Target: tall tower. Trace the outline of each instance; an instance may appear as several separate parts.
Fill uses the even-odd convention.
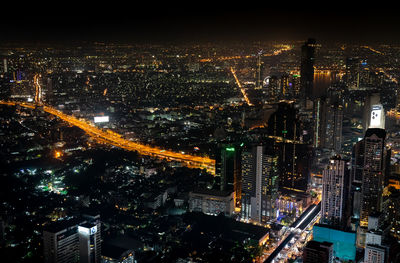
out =
[[[67,221],[55,222],[47,226],[43,231],[44,255],[44,263],[76,263],[80,262],[100,263],[101,259],[100,220],[100,215],[92,216],[84,215],[83,218],[79,218],[71,219]]]
[[[368,226],[368,216],[375,212],[381,211],[382,194],[384,186],[385,162],[386,157],[385,144],[386,131],[383,129],[375,128],[369,128],[366,132],[364,139],[364,165],[362,177],[361,195],[360,214],[360,226]]]
[[[262,75],[262,64],[263,64],[261,60],[262,52],[262,50],[261,49],[258,53],[257,58],[257,78],[256,89],[261,89],[263,84]]]
[[[235,207],[240,207],[241,189],[240,159],[240,147],[238,147],[233,144],[222,144],[218,146],[218,151],[216,157],[216,175],[219,176],[221,181],[220,186],[220,191],[230,191],[235,193],[234,195]]]
[[[62,223],[52,224],[46,227],[43,232],[44,262],[47,263],[75,263],[79,262],[79,237],[77,232],[78,222],[74,220],[72,220]]]
[[[301,92],[304,99],[304,105],[307,99],[313,99],[313,90],[314,72],[315,50],[316,44],[316,40],[310,38],[305,42],[301,48],[301,57],[300,76],[301,74],[300,80]]]
[[[355,90],[359,89],[360,79],[360,77],[361,63],[359,58],[349,57],[347,58],[346,59],[346,84],[348,89],[351,90]]]
[[[242,184],[241,217],[246,220],[250,220],[261,223],[265,223],[270,219],[276,217],[277,208],[276,205],[276,200],[278,196],[278,157],[269,150],[271,149],[261,145],[255,145],[249,150],[244,150],[242,153]]]
[[[349,199],[350,187],[350,175],[349,170],[347,167],[347,161],[343,160],[340,156],[335,156],[331,158],[329,165],[327,165],[323,171],[323,186],[321,208],[322,211],[321,216],[323,220],[327,223],[334,225],[340,225],[338,224],[346,225],[348,216],[347,211],[347,207]]]

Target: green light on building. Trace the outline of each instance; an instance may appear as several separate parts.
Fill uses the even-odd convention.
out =
[[[235,151],[235,148],[233,147],[229,147],[225,149],[227,150],[225,151],[232,151],[230,152]]]

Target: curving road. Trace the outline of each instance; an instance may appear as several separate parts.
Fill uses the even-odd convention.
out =
[[[212,174],[215,174],[215,160],[209,158],[184,154],[142,144],[125,139],[120,135],[110,130],[103,130],[86,121],[64,113],[49,106],[13,101],[0,101],[0,104],[12,106],[18,105],[27,108],[34,109],[38,106],[45,112],[55,116],[70,124],[80,128],[99,142],[105,143],[130,151],[137,151],[139,154],[146,155],[170,161],[176,161],[189,168],[198,168],[205,169]]]

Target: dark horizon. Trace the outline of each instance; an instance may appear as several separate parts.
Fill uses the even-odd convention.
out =
[[[168,7],[158,6],[156,2],[153,6],[145,5],[131,7],[127,5],[111,6],[60,7],[55,10],[50,10],[38,8],[19,10],[18,14],[13,13],[3,20],[1,42],[38,43],[56,42],[60,43],[80,41],[141,42],[166,43],[164,42],[183,43],[188,42],[192,43],[220,41],[288,41],[303,40],[311,37],[316,38],[318,42],[381,43],[395,43],[400,42],[400,35],[397,34],[400,23],[396,18],[394,11],[386,10],[361,10],[313,9],[296,10],[296,7],[274,7],[268,8],[262,7],[246,8],[216,7],[209,6],[203,7],[193,6]]]

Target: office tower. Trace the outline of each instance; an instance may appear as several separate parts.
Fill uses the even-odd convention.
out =
[[[301,48],[301,55],[300,78],[301,94],[304,99],[303,103],[305,104],[307,99],[313,99],[313,90],[314,72],[315,50],[316,44],[316,40],[309,38],[304,44]]]
[[[334,258],[333,243],[327,242],[320,242],[312,240],[307,243],[308,244],[304,247],[303,254],[303,262],[306,263],[332,263],[334,262]]]
[[[326,116],[326,131],[327,132],[323,133],[325,139],[324,144],[325,148],[331,149],[338,154],[341,150],[342,144],[342,133],[343,113],[343,109],[342,105],[335,103],[331,104],[327,107]]]
[[[44,256],[44,263],[72,263],[79,262],[79,236],[77,230],[79,222],[76,220],[71,220],[64,222],[59,222],[50,225],[45,228],[43,232]]]
[[[348,161],[344,160],[339,156],[335,156],[330,159],[330,162],[323,171],[323,184],[321,208],[321,215],[322,221],[329,224],[346,226],[348,218],[348,207],[350,188],[350,173],[347,165]]]
[[[314,148],[322,148],[324,141],[323,137],[326,126],[326,118],[325,120],[326,112],[326,102],[324,98],[317,98],[314,104],[314,133],[313,144]]]
[[[265,92],[267,96],[266,100],[270,103],[275,103],[279,100],[281,92],[281,84],[280,80],[276,75],[272,75],[265,78]]]
[[[391,235],[400,240],[400,208],[399,210],[400,204],[400,189],[397,189],[393,187],[388,188],[388,193],[384,198],[384,199],[382,207],[382,211],[385,217],[385,219],[391,227]]]
[[[360,75],[361,66],[359,58],[355,58],[349,57],[350,58],[346,58],[346,80],[347,88],[350,90],[355,90],[359,89]]]
[[[254,145],[249,149],[242,151],[242,189],[241,212],[241,218],[245,220],[249,220],[261,223],[265,223],[270,219],[276,217],[277,208],[276,207],[276,200],[278,196],[278,158],[272,148],[262,145]]]
[[[96,214],[90,215],[92,214],[84,214],[82,216],[85,221],[78,227],[79,236],[80,244],[80,262],[96,263],[100,263],[101,259],[101,226],[100,215]]]
[[[50,104],[53,103],[54,99],[53,84],[52,80],[51,78],[47,78],[46,85],[45,83],[44,90],[45,94],[44,98],[46,103]]]
[[[220,191],[225,191],[234,192],[234,199],[235,207],[240,207],[241,189],[240,157],[240,149],[237,145],[231,144],[220,144],[218,147],[218,151],[216,157],[216,175],[219,176],[221,181],[220,186]]]
[[[268,121],[268,136],[274,138],[278,147],[280,174],[280,180],[279,187],[294,190],[306,191],[308,186],[309,178],[309,172],[312,156],[312,149],[310,145],[303,141],[304,137],[303,129],[303,125],[298,116],[294,103],[280,102],[277,109],[271,116]]]
[[[262,74],[263,66],[263,62],[261,61],[262,51],[262,50],[258,52],[257,61],[257,68],[256,85],[256,89],[262,89],[263,83]]]
[[[294,74],[291,77],[291,83],[293,92],[292,97],[292,99],[295,99],[300,97],[301,95],[300,75]]]
[[[83,218],[75,218],[65,221],[58,221],[46,226],[43,232],[44,254],[44,262],[49,263],[62,263],[64,262],[69,263],[82,262],[99,263],[101,259],[100,230],[101,224],[99,215],[92,216],[88,215],[83,215]]]
[[[354,144],[352,152],[352,164],[351,177],[352,182],[362,183],[362,177],[364,165],[364,151],[365,153],[364,146],[365,146],[364,139],[361,140]]]
[[[315,122],[314,129],[314,147],[318,148],[322,148],[329,149],[337,153],[341,152],[342,140],[342,131],[343,113],[343,109],[342,105],[336,102],[330,98],[319,98],[315,101],[314,108],[314,118]]]
[[[78,226],[79,240],[80,262],[85,263],[100,262],[101,255],[100,253],[100,246],[99,229],[97,228],[97,224],[91,223],[85,223]]]
[[[360,221],[361,226],[368,226],[368,216],[375,212],[381,211],[382,194],[384,186],[385,162],[386,157],[385,148],[385,143],[386,131],[383,129],[375,128],[371,128],[366,131],[364,139],[364,164],[362,181],[361,194]]]
[[[285,73],[280,76],[280,91],[279,98],[282,99],[290,99],[294,96],[293,81],[292,83],[290,76],[287,74]]]

